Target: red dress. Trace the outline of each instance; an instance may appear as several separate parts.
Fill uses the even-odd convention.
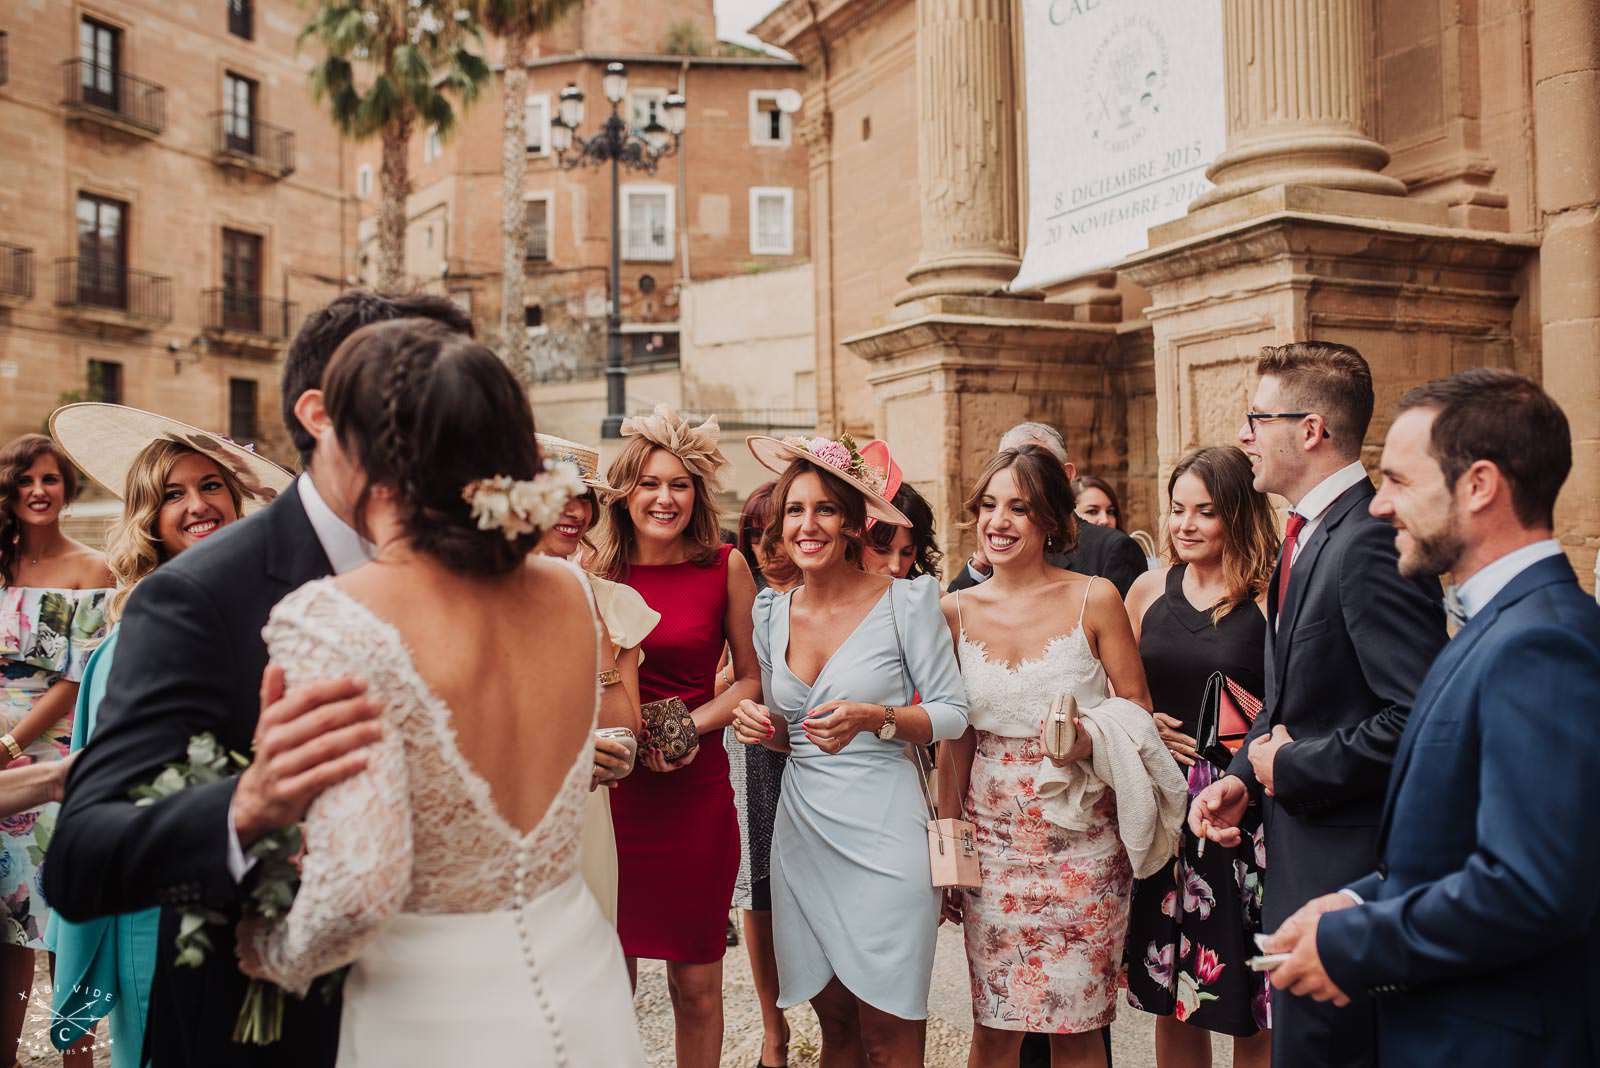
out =
[[[618,931],[627,956],[695,963],[721,961],[726,949],[725,930],[740,857],[739,833],[721,729],[701,735],[698,755],[688,767],[662,775],[640,765],[610,793],[618,856]],[[640,690],[642,703],[678,695],[691,711],[713,698],[715,672],[725,644],[729,546],[722,546],[713,565],[703,567],[690,563],[655,566],[631,565],[625,579],[662,618],[641,645]]]

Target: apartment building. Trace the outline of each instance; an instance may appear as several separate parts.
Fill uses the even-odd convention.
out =
[[[197,0],[179,5],[150,0],[14,0],[0,10],[0,130],[5,130],[0,171],[0,434],[6,439],[42,427],[50,411],[67,400],[102,399],[151,409],[254,443],[279,461],[294,458],[279,416],[278,385],[282,351],[306,312],[338,294],[355,266],[357,210],[343,186],[353,174],[350,152],[306,89],[310,55],[296,55],[296,37],[306,13],[294,0]]]
[[[551,131],[564,87],[575,84],[585,95],[585,113],[576,137],[591,137],[612,112],[602,85],[607,63],[624,63],[627,89],[616,108],[632,132],[639,133],[658,117],[668,94],[682,93],[687,102],[681,148],[649,172],[622,167],[619,194],[621,314],[627,362],[639,374],[675,369],[683,349],[682,290],[691,283],[792,268],[810,260],[808,165],[793,114],[805,71],[794,61],[732,48],[715,42],[711,0],[593,0],[531,43],[525,101],[527,172],[524,196],[529,224],[525,259],[526,305],[514,320],[527,332],[536,383],[590,383],[602,396],[612,227],[609,165],[564,168]],[[415,132],[410,154],[412,190],[408,205],[407,274],[416,284],[452,295],[470,310],[485,340],[498,338],[501,294],[502,68],[499,41],[487,44],[495,76],[447,139],[425,128]],[[375,280],[380,148],[376,142],[358,146],[353,179],[362,214],[360,275]],[[786,419],[809,425],[815,400],[808,366],[791,377]],[[658,397],[630,397],[630,411],[649,399],[672,399],[725,412],[739,399],[728,392],[707,404],[674,388]],[[747,373],[753,383],[764,373],[753,365]],[[750,405],[771,406],[765,393]]]

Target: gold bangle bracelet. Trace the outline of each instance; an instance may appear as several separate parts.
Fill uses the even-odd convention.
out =
[[[601,686],[609,686],[622,682],[621,670],[613,668],[598,673],[598,680]]]
[[[0,745],[3,745],[9,753],[12,759],[19,759],[24,756],[24,752],[10,732],[0,735]]]

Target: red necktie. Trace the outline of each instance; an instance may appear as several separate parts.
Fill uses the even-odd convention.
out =
[[[1288,517],[1284,541],[1282,547],[1277,600],[1277,611],[1281,615],[1285,605],[1291,569],[1298,537],[1306,521],[1304,516],[1291,511]]]

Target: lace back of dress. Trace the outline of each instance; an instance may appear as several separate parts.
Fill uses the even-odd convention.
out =
[[[310,632],[333,636],[365,664],[370,692],[385,705],[386,729],[396,731],[403,740],[408,779],[414,856],[412,883],[403,911],[422,913],[485,912],[511,908],[519,895],[526,902],[577,872],[583,812],[593,758],[589,747],[583,745],[537,826],[524,836],[496,809],[488,783],[472,768],[459,749],[448,706],[426,685],[398,631],[330,582],[310,597],[295,595]],[[598,708],[598,690],[590,728]]]

